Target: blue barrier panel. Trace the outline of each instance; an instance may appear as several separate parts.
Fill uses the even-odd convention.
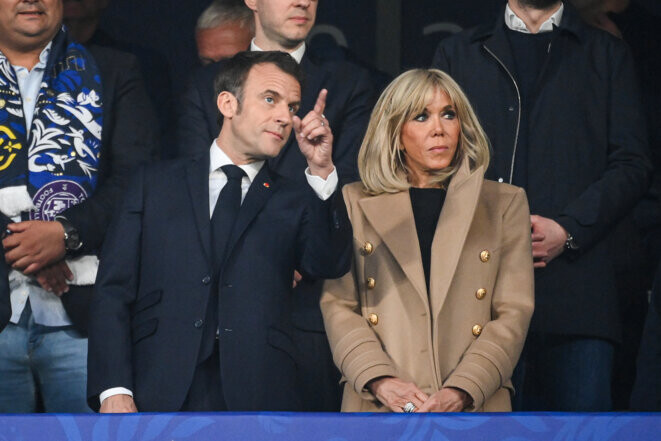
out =
[[[661,438],[661,414],[634,414],[630,413],[582,414],[543,413],[527,414],[466,414],[400,415],[368,414],[225,413],[220,414],[202,413],[166,414],[88,415],[0,415],[0,441],[65,440],[70,441],[234,440],[343,441],[363,440],[440,441],[657,441]]]

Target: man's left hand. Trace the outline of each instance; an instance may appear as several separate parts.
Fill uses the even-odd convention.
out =
[[[467,393],[462,390],[448,387],[449,388],[443,388],[429,397],[416,412],[460,412],[472,404],[472,399]]]
[[[323,113],[326,105],[327,89],[322,89],[319,94],[314,108],[302,120],[297,116],[293,116],[293,126],[298,144],[301,151],[308,163],[311,174],[326,179],[330,173],[335,169],[332,160],[332,153],[333,135],[328,122]]]
[[[566,230],[559,224],[552,219],[536,215],[531,215],[532,237],[532,247],[534,263],[534,268],[543,268],[552,260],[562,253],[568,236]]]
[[[27,275],[33,274],[46,266],[58,261],[65,257],[64,228],[59,222],[39,221],[27,221],[9,224],[7,228],[13,233],[7,236],[2,242],[5,252],[5,260],[12,268],[20,271]]]

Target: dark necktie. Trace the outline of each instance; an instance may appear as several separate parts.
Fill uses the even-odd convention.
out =
[[[242,179],[246,174],[241,168],[235,165],[226,165],[221,167],[228,179],[226,184],[222,189],[218,198],[211,220],[211,227],[213,251],[213,259],[214,271],[218,272],[223,261],[229,239],[241,205],[241,183]]]
[[[211,291],[207,307],[205,327],[203,331],[202,344],[198,358],[198,362],[203,362],[212,354],[216,338],[216,332],[218,327],[219,287],[219,277],[228,242],[241,205],[241,181],[245,173],[242,169],[235,165],[226,165],[221,167],[228,180],[220,193],[211,218],[211,235],[214,282]]]

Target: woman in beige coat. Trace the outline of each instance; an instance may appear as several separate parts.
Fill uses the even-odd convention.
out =
[[[511,376],[524,342],[534,305],[529,210],[523,189],[483,179],[489,159],[488,141],[465,95],[449,76],[439,70],[408,70],[393,81],[383,93],[374,110],[359,155],[360,182],[346,186],[343,191],[354,233],[354,264],[347,276],[326,283],[320,304],[335,361],[345,380],[342,411],[510,411]]]

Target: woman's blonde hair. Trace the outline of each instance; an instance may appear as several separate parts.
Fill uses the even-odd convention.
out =
[[[381,95],[372,113],[368,127],[358,155],[358,165],[360,176],[366,191],[370,194],[392,193],[406,190],[411,187],[407,179],[408,172],[402,152],[401,133],[403,125],[424,111],[436,89],[447,94],[457,113],[461,128],[460,137],[455,156],[448,167],[435,173],[433,183],[446,185],[458,169],[464,157],[468,157],[471,171],[483,166],[487,168],[489,161],[489,146],[487,137],[464,93],[455,81],[446,73],[436,69],[414,69],[403,73],[390,83]]]

